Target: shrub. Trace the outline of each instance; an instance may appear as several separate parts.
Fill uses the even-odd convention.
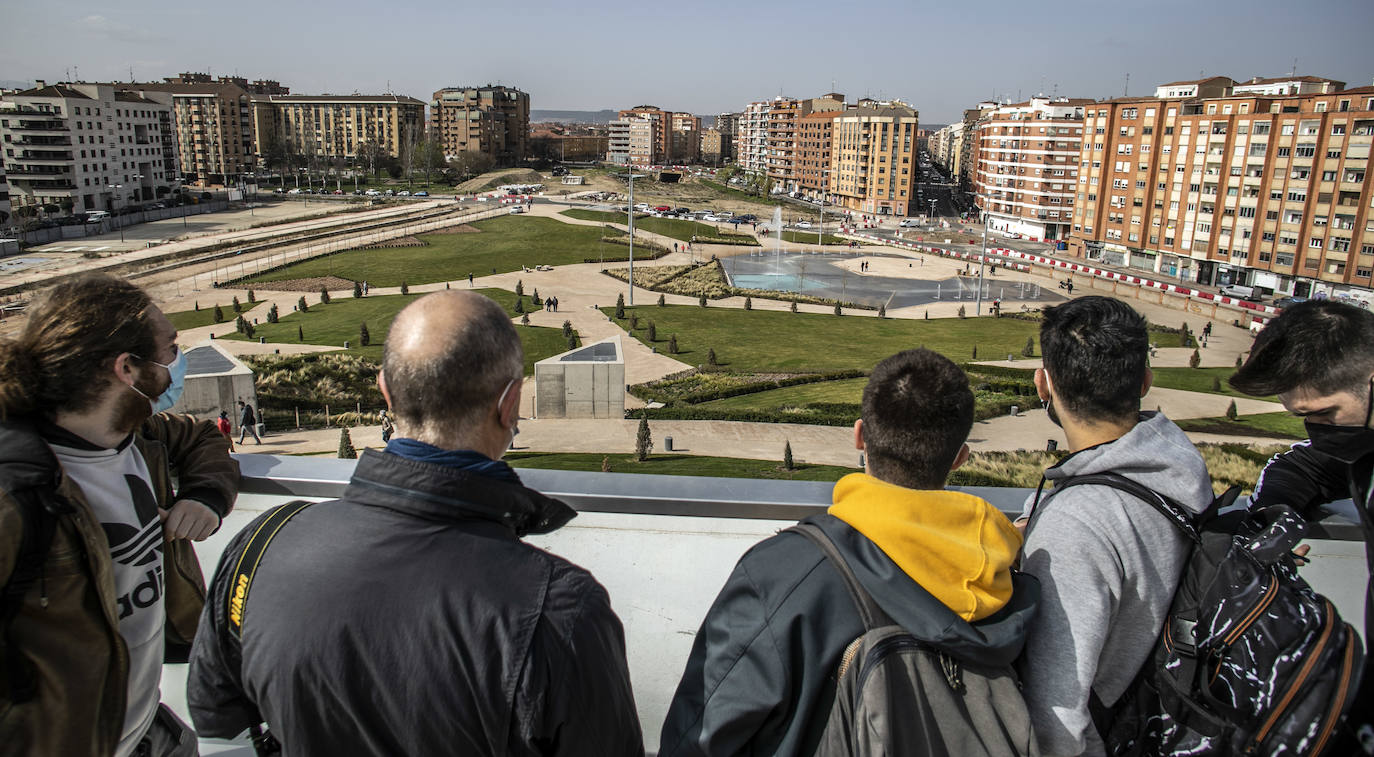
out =
[[[1229,404],[1225,414],[1227,419],[1234,421],[1238,419],[1238,409],[1235,400],[1232,400]]]
[[[249,303],[256,303],[256,298],[254,290],[249,289],[247,293],[247,298]]]
[[[882,318],[886,318],[886,309],[885,304],[880,305],[878,313],[878,317]]]
[[[708,349],[707,364],[713,366],[718,365],[718,360],[713,348]]]
[[[365,347],[370,345],[370,333],[365,322],[360,323],[360,334],[359,341],[360,345]]]
[[[744,310],[752,310],[752,297],[746,296],[744,303]]]
[[[409,295],[409,290],[407,282],[403,280],[400,286],[400,293],[403,295]]]
[[[958,309],[957,313],[957,317],[961,319],[966,318],[966,310],[965,306],[961,304]]]
[[[224,322],[224,316],[221,307],[217,304],[214,309],[213,314],[213,320],[216,324]]]
[[[524,326],[528,326],[530,323],[529,315],[527,313],[522,315],[521,320],[521,324]]]
[[[298,340],[301,344],[304,342],[303,327],[304,326],[298,325]]]
[[[834,307],[834,315],[839,316],[843,315],[841,305],[837,302]]]
[[[707,299],[706,295],[702,294],[699,298],[699,306],[704,308],[707,307]]]
[[[352,295],[355,299],[358,298],[362,298],[363,294],[362,287],[360,282],[355,281],[353,287]]]
[[[199,312],[200,308],[199,307],[198,301],[194,301],[194,310],[195,312]]]
[[[630,329],[634,330],[638,328],[638,315],[632,312],[629,316],[629,321]]]
[[[668,348],[669,353],[674,355],[678,354],[679,350],[675,334],[670,336]]]
[[[353,445],[350,433],[347,428],[342,428],[341,432],[338,451],[338,458],[343,459],[356,459],[358,455],[356,450]]]
[[[539,295],[537,288],[534,288],[532,296],[532,304],[536,306],[541,306],[543,303]]]
[[[641,462],[647,460],[653,448],[653,444],[647,418],[647,414],[641,416],[636,435],[635,452],[635,460]]]
[[[798,313],[798,304],[795,299],[790,302],[790,312],[794,313]]]
[[[623,293],[622,294],[618,294],[615,309],[615,318],[622,321],[625,317],[625,301]]]
[[[1199,351],[1196,348],[1189,358],[1189,367],[1195,369],[1199,368],[1201,360]]]
[[[1035,344],[1034,337],[1028,335],[1026,344],[1023,348],[1022,353],[1022,357],[1033,357],[1035,354]]]
[[[791,471],[795,469],[795,464],[791,447],[790,446],[790,440],[785,441],[785,446],[783,456],[783,465],[786,470]]]
[[[657,303],[659,307],[666,307],[666,302],[665,295],[661,294],[658,299]]]
[[[565,338],[573,336],[573,329],[570,320],[565,320],[562,327],[562,333]]]
[[[652,342],[657,342],[656,333],[656,328],[655,324],[652,320],[648,322],[647,329],[647,341]]]
[[[524,295],[523,286],[523,280],[518,280],[516,285],[515,292],[517,295],[517,297],[521,297]]]
[[[1238,354],[1235,361],[1235,367],[1238,369],[1243,366],[1243,356],[1240,354]]]
[[[305,297],[301,296],[298,300],[297,308],[299,312],[308,312],[308,306]]]
[[[279,319],[279,314],[277,305],[273,304],[269,309],[266,317],[268,323],[277,323]]]
[[[976,345],[973,345],[971,359],[976,360],[978,356],[977,349]]]
[[[517,297],[517,300],[514,306],[514,312],[519,313],[523,313],[525,312],[523,304],[523,297]]]
[[[572,350],[577,348],[577,338],[575,334],[567,336],[567,346],[568,350]]]
[[[1222,389],[1221,382],[1219,377],[1213,377],[1211,384],[1211,390],[1214,392],[1220,392]]]
[[[236,295],[232,298],[232,302],[231,306],[234,313],[242,313],[242,307],[240,302]]]

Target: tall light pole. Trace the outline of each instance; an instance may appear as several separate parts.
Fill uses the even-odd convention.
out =
[[[252,172],[242,174],[242,178],[247,179],[251,179],[256,193],[256,174]],[[255,206],[253,202],[247,200],[247,203],[250,209],[250,217],[255,217]],[[246,182],[242,184],[246,201],[247,189],[247,184]]]
[[[979,274],[976,283],[977,291],[976,302],[976,315],[981,315],[981,309],[983,286],[984,263],[986,258],[987,246],[987,208],[988,200],[984,196],[982,243],[979,262]]]
[[[822,253],[824,246],[823,236],[824,220],[824,208],[826,202],[823,195],[819,205],[818,245],[822,248]]]
[[[113,184],[106,187],[111,190],[115,198],[119,197],[120,192],[123,188],[123,184]],[[125,242],[122,222],[119,226],[121,245]]]
[[[636,177],[633,165],[627,161],[628,172],[624,175],[628,180],[628,204],[627,209],[629,236],[629,305],[633,306],[633,294],[634,290],[633,277],[633,255],[634,249],[633,245],[634,225],[633,181]]]

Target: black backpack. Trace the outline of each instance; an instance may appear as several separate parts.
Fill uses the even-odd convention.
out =
[[[1288,506],[1220,512],[1235,502],[1240,487],[1231,487],[1196,518],[1170,499],[1121,475],[1103,474],[1058,480],[1053,494],[1073,485],[1095,484],[1124,491],[1160,511],[1193,545],[1155,649],[1121,699],[1108,707],[1094,693],[1089,701],[1095,727],[1112,755],[1318,755],[1327,747],[1355,697],[1364,651],[1356,634],[1327,599],[1313,591],[1301,576],[1292,551],[1304,536],[1306,521]]]
[[[1011,666],[993,667],[956,659],[940,649],[919,640],[895,623],[864,589],[828,536],[817,526],[804,523],[790,529],[813,540],[841,576],[862,619],[866,631],[846,648],[836,675],[836,695],[815,756],[832,757],[843,755],[1006,756],[1039,755],[1017,675]]]

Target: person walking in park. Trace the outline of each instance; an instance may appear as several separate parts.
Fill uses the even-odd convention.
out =
[[[216,426],[218,430],[226,439],[229,443],[230,452],[234,451],[234,447],[232,437],[232,424],[228,417],[227,411],[221,410],[216,421]]]
[[[258,445],[261,445],[261,440],[256,428],[257,418],[253,407],[242,400],[238,402],[241,414],[240,421],[240,436],[238,443],[242,445],[247,434],[251,434]]]
[[[382,410],[380,414],[381,423],[382,441],[385,443],[389,442],[394,432],[394,424],[387,410]]]

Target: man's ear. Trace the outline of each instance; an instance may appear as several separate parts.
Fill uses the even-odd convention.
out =
[[[505,393],[498,409],[498,418],[502,428],[509,428],[515,425],[519,419],[519,410],[523,385],[523,379],[516,379],[510,386],[510,390]]]
[[[1043,367],[1035,369],[1033,380],[1038,396],[1042,400],[1049,400],[1051,396],[1052,383],[1048,374]]]
[[[860,419],[855,421],[854,428],[854,445],[855,449],[861,451],[865,450],[865,446],[862,433],[863,423],[862,419]]]
[[[951,473],[966,464],[970,455],[970,449],[967,443],[960,446],[961,447],[950,469]]]
[[[126,352],[118,355],[114,360],[112,367],[112,372],[116,380],[130,386],[134,385],[137,376],[137,372],[135,366],[135,359],[131,353]]]
[[[388,387],[385,378],[384,373],[379,371],[377,378],[377,384],[386,404],[388,410],[392,410],[392,402],[390,396]]]
[[[1141,393],[1142,398],[1148,394],[1152,386],[1153,380],[1153,370],[1147,367],[1142,386]]]

